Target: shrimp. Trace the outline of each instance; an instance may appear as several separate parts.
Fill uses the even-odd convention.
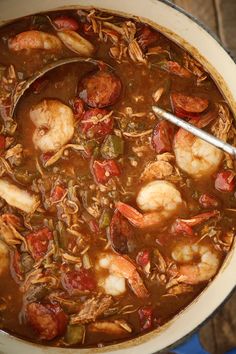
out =
[[[92,43],[78,34],[78,33],[72,30],[62,30],[64,31],[59,31],[57,34],[59,38],[60,38],[64,45],[72,51],[82,56],[89,57],[94,53],[95,49]]]
[[[216,273],[219,267],[220,263],[219,255],[215,252],[207,245],[194,244],[190,244],[184,245],[180,245],[176,246],[172,253],[172,257],[176,262],[180,263],[178,270],[178,274],[183,276],[183,282],[189,284],[198,284],[198,283],[210,280]],[[199,259],[193,264],[183,264],[193,262],[195,258]]]
[[[137,196],[136,200],[138,207],[145,213],[143,214],[141,213],[134,208],[122,202],[118,202],[116,206],[120,213],[125,217],[135,226],[140,228],[144,228],[154,226],[160,226],[167,220],[175,215],[184,205],[184,201],[183,201],[180,193],[172,183],[165,181],[161,180],[157,180],[149,183],[142,187]]]
[[[125,280],[126,278],[134,294],[140,298],[144,298],[148,296],[148,292],[137,270],[135,265],[127,258],[116,254],[108,253],[103,254],[99,260],[99,268],[108,269],[109,273],[108,277],[102,280],[101,285],[104,289],[106,293],[110,295],[117,296],[122,294],[126,291]]]
[[[222,160],[223,156],[223,152],[217,148],[201,139],[196,137],[183,129],[179,129],[175,137],[173,146],[177,165],[185,172],[191,176],[196,179],[200,179],[211,175],[216,172]]]
[[[29,31],[21,32],[14,37],[9,39],[8,42],[8,46],[10,50],[15,51],[20,51],[26,49],[41,49],[54,51],[58,51],[62,49],[62,44],[60,40],[54,35],[40,31],[32,30]]]
[[[72,137],[74,133],[74,117],[71,108],[62,103],[58,100],[48,99],[44,99],[30,110],[30,118],[35,125],[36,129],[33,135],[33,142],[36,149],[40,149],[43,153],[48,152],[53,152],[58,150],[69,141]]]
[[[37,196],[30,193],[20,188],[4,179],[0,179],[0,197],[4,199],[10,206],[15,207],[27,213],[33,213],[36,209],[38,206],[39,202]]]
[[[9,267],[9,251],[7,245],[2,241],[0,241],[0,276],[1,276],[6,272]]]

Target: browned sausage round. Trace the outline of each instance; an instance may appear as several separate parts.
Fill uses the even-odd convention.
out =
[[[27,305],[27,318],[29,323],[32,327],[39,335],[40,339],[50,340],[60,335],[64,334],[68,321],[67,316],[64,312],[59,305],[53,304],[48,304],[44,305],[34,302]]]
[[[83,79],[79,86],[79,97],[87,103],[90,107],[101,108],[109,106],[117,102],[121,92],[122,85],[120,79],[113,73],[105,70],[101,70],[94,73],[90,74]]]
[[[175,109],[179,109],[189,113],[201,113],[206,110],[209,104],[209,102],[207,99],[195,96],[189,96],[179,93],[172,93],[171,98]]]

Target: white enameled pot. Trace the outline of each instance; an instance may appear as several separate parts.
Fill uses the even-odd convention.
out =
[[[211,74],[226,98],[235,116],[236,114],[236,66],[233,60],[217,40],[190,17],[164,0],[19,0],[0,0],[0,25],[10,20],[34,13],[62,8],[85,7],[95,7],[129,16],[137,16],[152,25],[185,48],[197,58]],[[228,296],[233,290],[236,284],[236,250],[234,246],[213,282],[209,285],[197,299],[171,321],[160,329],[137,338],[123,343],[102,348],[90,349],[60,349],[41,346],[24,341],[4,333],[0,333],[0,354],[15,354],[19,353],[30,354],[70,354],[101,353],[107,352],[111,353],[134,354],[151,354],[166,349],[183,338],[207,319]]]

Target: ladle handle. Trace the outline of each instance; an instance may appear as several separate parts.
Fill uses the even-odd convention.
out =
[[[188,131],[194,135],[215,146],[233,156],[234,159],[236,159],[236,148],[229,144],[204,131],[204,130],[200,129],[189,123],[183,120],[168,112],[157,106],[153,106],[152,108],[155,114],[160,117],[165,119],[178,126]]]

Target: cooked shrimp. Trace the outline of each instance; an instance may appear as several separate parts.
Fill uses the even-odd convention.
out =
[[[141,213],[134,208],[128,205],[121,202],[117,203],[116,207],[124,217],[125,217],[135,226],[141,228],[149,227],[154,226],[158,226],[162,225],[165,221],[174,216],[180,209],[184,204],[180,193],[175,186],[171,183],[166,181],[161,180],[157,180],[149,183],[141,188],[136,199],[137,204],[140,209],[145,213],[143,214]]]
[[[40,31],[32,30],[29,31],[21,32],[14,37],[9,39],[8,42],[8,46],[10,50],[15,51],[20,51],[26,49],[42,49],[46,50],[57,51],[62,49],[62,44],[60,40],[54,35]]]
[[[183,282],[189,284],[197,284],[201,282],[210,280],[216,273],[219,267],[220,263],[219,256],[216,251],[213,251],[209,246],[205,245],[196,244],[182,245],[183,244],[176,246],[172,253],[172,258],[178,263],[182,263],[179,265],[178,272],[179,274],[184,276]],[[196,258],[198,259],[195,263],[191,264]],[[183,264],[188,263],[190,264]]]
[[[193,178],[198,179],[209,176],[216,172],[222,160],[223,156],[223,152],[212,145],[199,138],[196,137],[183,129],[179,129],[175,137],[174,142],[174,151],[176,158],[176,162],[179,167],[185,172],[192,176]]]
[[[78,34],[78,33],[72,30],[62,30],[64,31],[59,31],[57,34],[58,36],[64,44],[64,45],[74,52],[81,55],[86,57],[90,57],[93,53],[95,49],[92,43]]]
[[[71,108],[57,100],[49,99],[45,99],[30,110],[30,117],[36,127],[36,129],[33,135],[33,142],[36,149],[40,149],[42,152],[57,151],[71,139],[74,133],[74,117]]]
[[[110,253],[105,253],[99,260],[99,267],[105,269],[109,269],[109,276],[101,281],[101,285],[104,289],[107,294],[115,296],[123,294],[126,290],[125,281],[126,278],[132,290],[136,295],[138,297],[143,298],[148,296],[148,292],[135,266],[129,259],[119,255]]]
[[[1,179],[0,180],[0,197],[4,199],[10,206],[15,207],[27,213],[33,213],[37,207],[39,202],[37,197],[11,183],[10,184],[7,180]]]
[[[0,276],[2,276],[7,270],[9,266],[9,251],[7,245],[2,241],[0,241]]]

